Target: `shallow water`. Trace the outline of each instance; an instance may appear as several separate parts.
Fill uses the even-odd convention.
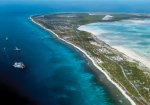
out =
[[[150,58],[150,19],[144,19],[142,20],[138,19],[135,19],[131,20],[124,20],[116,22],[98,23],[94,23],[83,26],[80,27],[81,30],[86,30],[90,32],[95,33],[100,39],[104,40],[104,41],[112,46],[120,46],[131,49],[131,50],[149,58]]]
[[[95,81],[93,73],[90,72],[91,70],[87,65],[83,57],[73,49],[57,40],[54,36],[33,23],[29,20],[29,16],[36,14],[48,13],[61,12],[87,12],[91,11],[102,12],[140,12],[150,12],[149,9],[142,8],[148,4],[142,2],[140,10],[135,9],[138,7],[133,3],[127,6],[131,8],[129,9],[125,8],[127,3],[121,3],[123,5],[120,9],[120,2],[114,4],[106,2],[98,2],[94,1],[90,2],[86,0],[86,2],[61,2],[57,0],[55,1],[43,2],[30,2],[32,1],[27,2],[23,0],[16,0],[12,1],[8,0],[9,2],[2,0],[0,6],[0,84],[1,88],[0,89],[1,96],[7,95],[12,97],[4,97],[0,99],[7,99],[9,103],[12,100],[12,104],[21,105],[29,103],[29,104],[48,105],[117,105],[116,101],[112,97],[107,89],[101,84],[99,84]],[[17,61],[23,61],[27,66],[26,71],[21,71],[12,67],[12,64]],[[14,51],[15,46],[23,50],[19,52]],[[4,40],[8,36],[8,41]],[[4,46],[7,49],[4,52]]]

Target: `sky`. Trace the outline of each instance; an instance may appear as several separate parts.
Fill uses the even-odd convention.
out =
[[[114,3],[112,2],[117,3],[126,4],[130,3],[129,4],[133,3],[131,4],[136,3],[138,3],[136,2],[143,3],[141,4],[148,2],[146,3],[150,3],[150,0],[0,0],[0,4],[7,3],[44,3],[59,2],[73,2],[71,3],[75,2],[73,3],[77,2],[75,3],[79,2],[77,3],[82,2],[86,2],[84,3],[88,2],[92,2],[91,3],[93,2],[104,3],[106,4],[107,3]]]
[[[55,1],[70,1],[79,2],[83,2],[84,1],[84,2],[88,1],[95,2],[95,1],[100,2],[150,2],[150,0],[4,0],[0,0],[0,2],[40,2],[38,1],[42,2],[46,2],[50,1],[48,2]]]
[[[101,2],[104,3],[102,2],[109,3],[107,2],[112,2],[116,3],[114,2],[125,3],[137,3],[138,2],[143,3],[147,3],[145,2],[150,3],[150,0],[0,0],[0,3],[12,3],[16,2],[29,3],[35,2],[39,3],[39,2],[43,3],[52,2],[63,2],[61,1],[70,2],[86,2],[84,3],[89,2]]]
[[[113,2],[115,6],[115,3],[126,5],[130,4],[134,5],[135,4],[140,4],[138,5],[137,6],[145,4],[150,4],[150,0],[0,0],[0,4],[5,3],[44,3],[42,4],[46,3],[59,2],[65,3],[65,2],[80,3],[80,2],[85,3],[83,2],[87,3],[85,2],[97,3],[101,3],[110,4],[111,3],[112,4]]]

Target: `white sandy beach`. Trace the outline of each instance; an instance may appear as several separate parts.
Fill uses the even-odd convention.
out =
[[[102,69],[101,67],[97,65],[93,59],[85,52],[87,51],[85,51],[71,43],[61,38],[55,33],[51,30],[46,28],[47,27],[42,26],[41,24],[37,23],[30,17],[31,21],[32,21],[36,24],[40,26],[46,30],[52,33],[59,39],[71,45],[75,48],[82,52],[83,54],[87,56],[87,58],[91,60],[94,66],[103,73],[110,82],[116,86],[125,97],[129,100],[132,105],[137,105],[135,103],[127,93],[123,88],[122,90],[122,86],[121,88],[117,83],[113,81],[107,73],[103,70]]]
[[[149,68],[150,68],[150,58],[145,56],[143,56],[145,55],[137,52],[136,52],[129,48],[123,46],[117,45],[113,46],[110,47],[114,48],[119,51],[126,55],[126,56],[131,58],[132,59],[137,61]],[[99,29],[97,30],[96,28],[96,30],[88,28],[89,27],[84,26],[80,26],[78,29],[78,30],[83,31],[89,32],[90,33],[94,35],[101,40],[104,40],[99,38],[101,37],[99,37],[99,36],[104,33],[108,33],[103,30]],[[108,43],[109,45],[111,44],[109,43]]]
[[[143,55],[135,52],[131,50],[128,48],[127,48],[120,46],[111,46],[114,48],[123,53],[129,57],[133,59],[138,61],[143,64],[147,67],[150,68],[150,59]]]

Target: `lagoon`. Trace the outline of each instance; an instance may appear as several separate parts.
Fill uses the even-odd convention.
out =
[[[11,93],[13,95],[9,98],[7,97],[8,102],[11,102],[17,104],[31,103],[41,105],[104,105],[117,105],[117,103],[110,94],[106,87],[101,84],[96,82],[94,74],[91,72],[91,68],[88,67],[86,62],[84,58],[78,53],[73,49],[57,40],[53,35],[31,22],[29,18],[32,15],[45,13],[66,12],[88,12],[92,11],[97,12],[101,11],[104,12],[108,11],[115,12],[125,12],[129,11],[123,8],[122,9],[114,8],[117,6],[111,6],[113,7],[104,10],[102,7],[100,8],[101,3],[94,2],[91,7],[91,1],[86,4],[84,2],[80,3],[71,3],[53,2],[45,3],[37,2],[39,3],[31,2],[27,3],[17,2],[5,2],[0,5],[0,67],[0,82],[2,97],[4,94],[10,96]],[[26,71],[19,71],[13,68],[12,65],[16,61],[23,61],[27,66]],[[14,51],[15,45],[23,50],[19,53]],[[17,97],[23,97],[23,100],[19,101]],[[7,42],[5,39],[7,36],[9,39]],[[9,92],[14,90],[16,94]],[[3,49],[5,47],[6,51],[5,53]],[[142,12],[142,10],[138,10],[140,11],[135,12]],[[6,89],[3,92],[3,87]],[[148,10],[143,12],[149,12]],[[129,12],[134,12],[133,10]]]

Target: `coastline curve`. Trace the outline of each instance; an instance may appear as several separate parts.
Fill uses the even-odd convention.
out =
[[[38,25],[46,30],[54,35],[59,39],[62,41],[63,41],[68,44],[72,46],[81,52],[90,60],[91,60],[92,64],[100,71],[106,76],[107,80],[109,80],[112,84],[116,86],[117,89],[118,87],[118,89],[122,94],[122,96],[123,94],[125,98],[128,99],[131,104],[132,105],[136,105],[136,104],[126,92],[126,91],[123,90],[122,87],[121,87],[115,82],[110,78],[112,77],[108,77],[110,76],[103,70],[102,69],[102,68],[98,66],[95,62],[86,52],[86,51],[83,50],[79,47],[61,38],[55,33],[51,30],[34,21],[32,18],[32,17],[31,15],[29,19],[34,23]]]

